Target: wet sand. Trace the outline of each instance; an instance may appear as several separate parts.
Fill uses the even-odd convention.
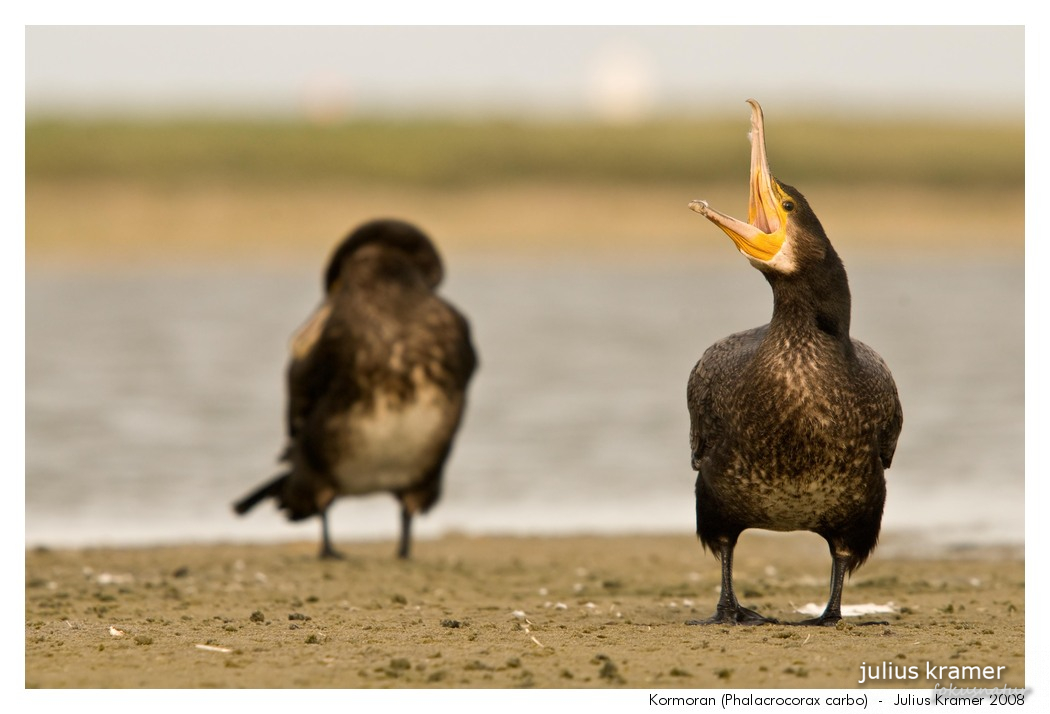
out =
[[[931,688],[935,686],[1024,686],[1025,579],[1023,549],[986,547],[929,553],[902,536],[890,537],[846,585],[844,605],[893,604],[890,614],[847,618],[834,629],[769,625],[757,627],[687,626],[684,621],[712,615],[718,593],[719,567],[690,534],[659,536],[513,538],[452,536],[417,543],[412,561],[397,561],[393,542],[339,544],[346,559],[319,562],[313,542],[270,545],[206,545],[70,550],[35,549],[26,552],[26,688],[713,688]],[[814,535],[747,532],[737,549],[736,586],[744,605],[787,622],[805,618],[795,609],[825,602],[830,561],[823,541]],[[917,678],[858,684],[862,663],[878,666],[915,667]],[[1004,667],[1001,679],[950,681],[950,666]],[[949,676],[928,680],[928,663]],[[875,618],[887,624],[860,625]]]

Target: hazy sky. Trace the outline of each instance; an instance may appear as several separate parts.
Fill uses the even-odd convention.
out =
[[[358,113],[549,115],[588,114],[623,120],[673,110],[724,114],[738,109],[751,96],[780,112],[867,113],[1024,118],[1025,29],[1020,26],[898,27],[700,27],[382,27],[32,26],[26,28],[26,112],[182,112],[352,115]]]

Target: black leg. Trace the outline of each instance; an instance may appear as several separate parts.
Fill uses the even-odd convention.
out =
[[[820,618],[823,625],[829,621],[836,622],[841,619],[841,602],[848,559],[848,556],[833,555],[829,600],[824,612]]]
[[[402,504],[401,515],[401,533],[397,556],[401,559],[407,559],[410,553],[411,527],[412,515],[406,507]]]
[[[733,553],[736,543],[735,539],[724,538],[720,543],[718,556],[721,562],[721,592],[715,615],[705,620],[692,620],[685,622],[688,625],[723,624],[741,624],[754,625],[772,623],[777,623],[777,620],[765,617],[740,605],[733,590],[732,579]]]
[[[799,622],[798,625],[811,626],[835,626],[841,619],[841,600],[844,581],[849,556],[835,553],[832,548],[832,567],[829,599],[825,610],[821,616]]]
[[[841,608],[841,602],[845,577],[851,557],[849,554],[836,553],[832,545],[832,567],[829,599],[825,610],[821,616],[792,624],[807,626],[834,626],[842,619]],[[858,625],[884,625],[889,623],[883,621],[854,623]]]
[[[342,559],[343,555],[334,549],[331,543],[328,526],[327,513],[327,509],[320,514],[322,525],[322,547],[320,553],[320,559]]]

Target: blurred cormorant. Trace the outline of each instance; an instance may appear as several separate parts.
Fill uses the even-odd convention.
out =
[[[287,469],[235,504],[240,515],[270,496],[292,521],[318,515],[322,524],[321,557],[338,557],[329,538],[327,512],[336,497],[390,491],[401,506],[401,528],[398,557],[409,557],[412,516],[428,511],[440,497],[443,469],[464,411],[467,386],[477,364],[467,319],[434,292],[444,276],[441,259],[429,238],[414,226],[398,220],[376,220],[358,227],[335,250],[324,274],[324,301],[293,337],[287,376],[287,446],[281,458]]]

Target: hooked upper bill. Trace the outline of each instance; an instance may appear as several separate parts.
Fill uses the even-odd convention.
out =
[[[689,208],[699,213],[721,228],[734,242],[740,251],[749,257],[767,263],[780,251],[785,239],[786,219],[782,203],[786,197],[770,171],[766,152],[763,113],[757,101],[749,99],[752,111],[751,120],[751,158],[748,221],[744,222],[711,208],[706,201],[696,200],[689,203]]]

